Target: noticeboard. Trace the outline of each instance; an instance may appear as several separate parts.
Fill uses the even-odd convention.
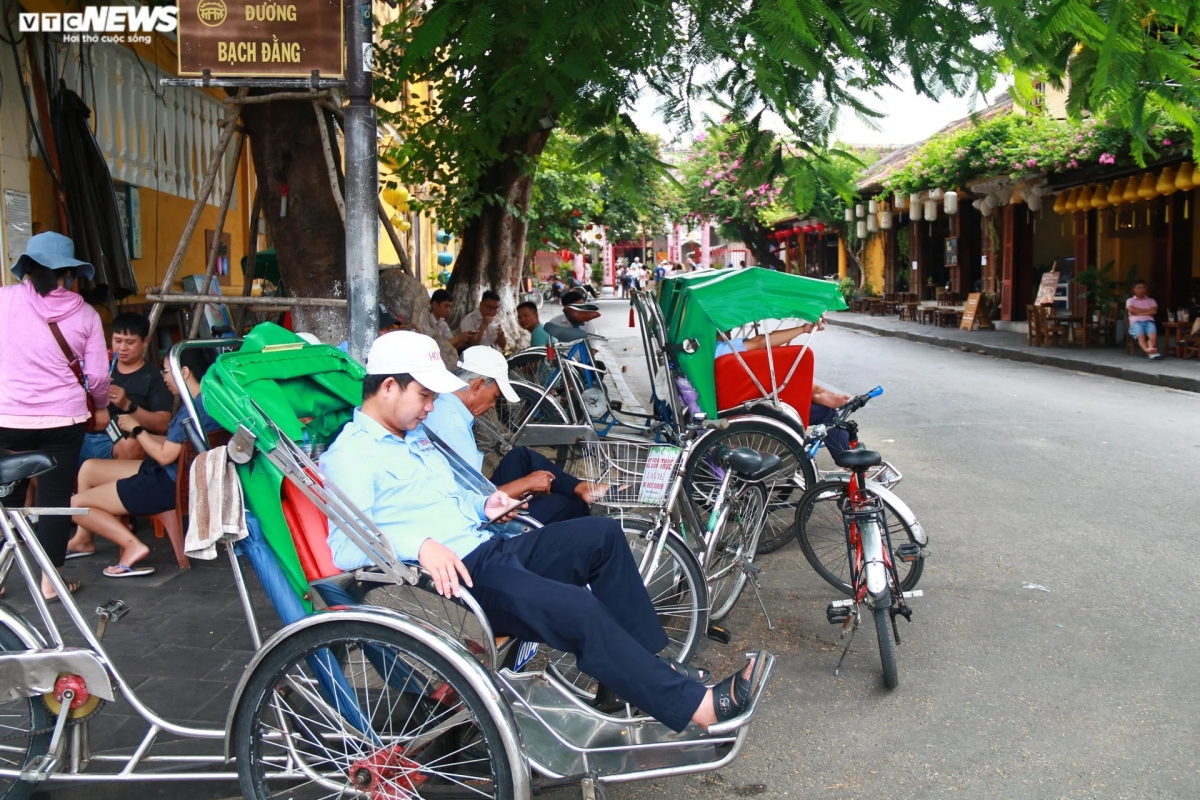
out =
[[[1041,277],[1040,284],[1034,301],[1034,305],[1053,305],[1057,291],[1060,275],[1059,271],[1050,271],[1045,273]]]
[[[966,301],[960,324],[960,329],[969,331],[974,329],[977,315],[982,296],[982,293],[970,293]]]
[[[206,69],[212,77],[310,77],[315,69],[321,77],[336,78],[344,76],[344,21],[342,0],[199,0],[179,0],[178,50],[179,76],[202,76]]]

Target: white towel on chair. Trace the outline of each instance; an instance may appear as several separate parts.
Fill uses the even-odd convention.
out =
[[[234,463],[227,458],[226,446],[218,446],[197,456],[193,461],[190,470],[189,524],[183,548],[189,557],[204,560],[211,560],[217,557],[217,545],[227,539],[237,541],[248,536],[242,491]]]

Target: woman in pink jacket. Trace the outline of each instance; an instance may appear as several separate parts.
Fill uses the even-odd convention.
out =
[[[33,236],[12,270],[22,283],[0,288],[0,450],[21,451],[40,450],[54,457],[57,467],[38,477],[38,505],[45,507],[69,507],[76,480],[76,467],[90,415],[87,404],[87,393],[94,399],[97,426],[107,426],[109,381],[106,345],[102,323],[96,311],[69,288],[76,277],[93,278],[93,265],[75,259],[72,239],[57,233],[47,232]],[[38,519],[37,538],[55,566],[61,567],[74,524],[70,516],[49,515]],[[79,382],[48,323],[56,323],[72,353],[79,359],[87,384],[86,390]],[[24,506],[25,488],[20,486],[3,499],[4,505]],[[41,592],[49,599],[55,599],[52,587],[43,575]],[[68,584],[72,594],[80,588],[78,582]]]

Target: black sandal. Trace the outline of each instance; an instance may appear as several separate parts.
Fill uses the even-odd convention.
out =
[[[727,722],[740,716],[747,710],[755,688],[758,684],[765,660],[760,652],[753,657],[753,665],[750,678],[744,678],[742,674],[744,667],[731,675],[713,687],[714,712],[718,723]]]
[[[69,580],[64,582],[68,591],[72,595],[74,595],[80,591],[83,587],[82,581]],[[61,602],[60,596],[56,594],[54,597],[47,597],[43,596],[44,601],[49,604]]]
[[[707,682],[711,676],[710,671],[702,668],[681,663],[667,658],[667,663],[677,672],[686,677],[702,684]]]

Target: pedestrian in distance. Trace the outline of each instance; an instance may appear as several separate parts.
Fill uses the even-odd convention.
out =
[[[1157,302],[1148,296],[1148,283],[1140,279],[1135,281],[1132,288],[1133,296],[1126,300],[1126,308],[1129,324],[1128,335],[1136,339],[1141,348],[1151,360],[1158,360],[1163,357],[1157,350],[1157,330],[1155,320],[1158,310]]]

